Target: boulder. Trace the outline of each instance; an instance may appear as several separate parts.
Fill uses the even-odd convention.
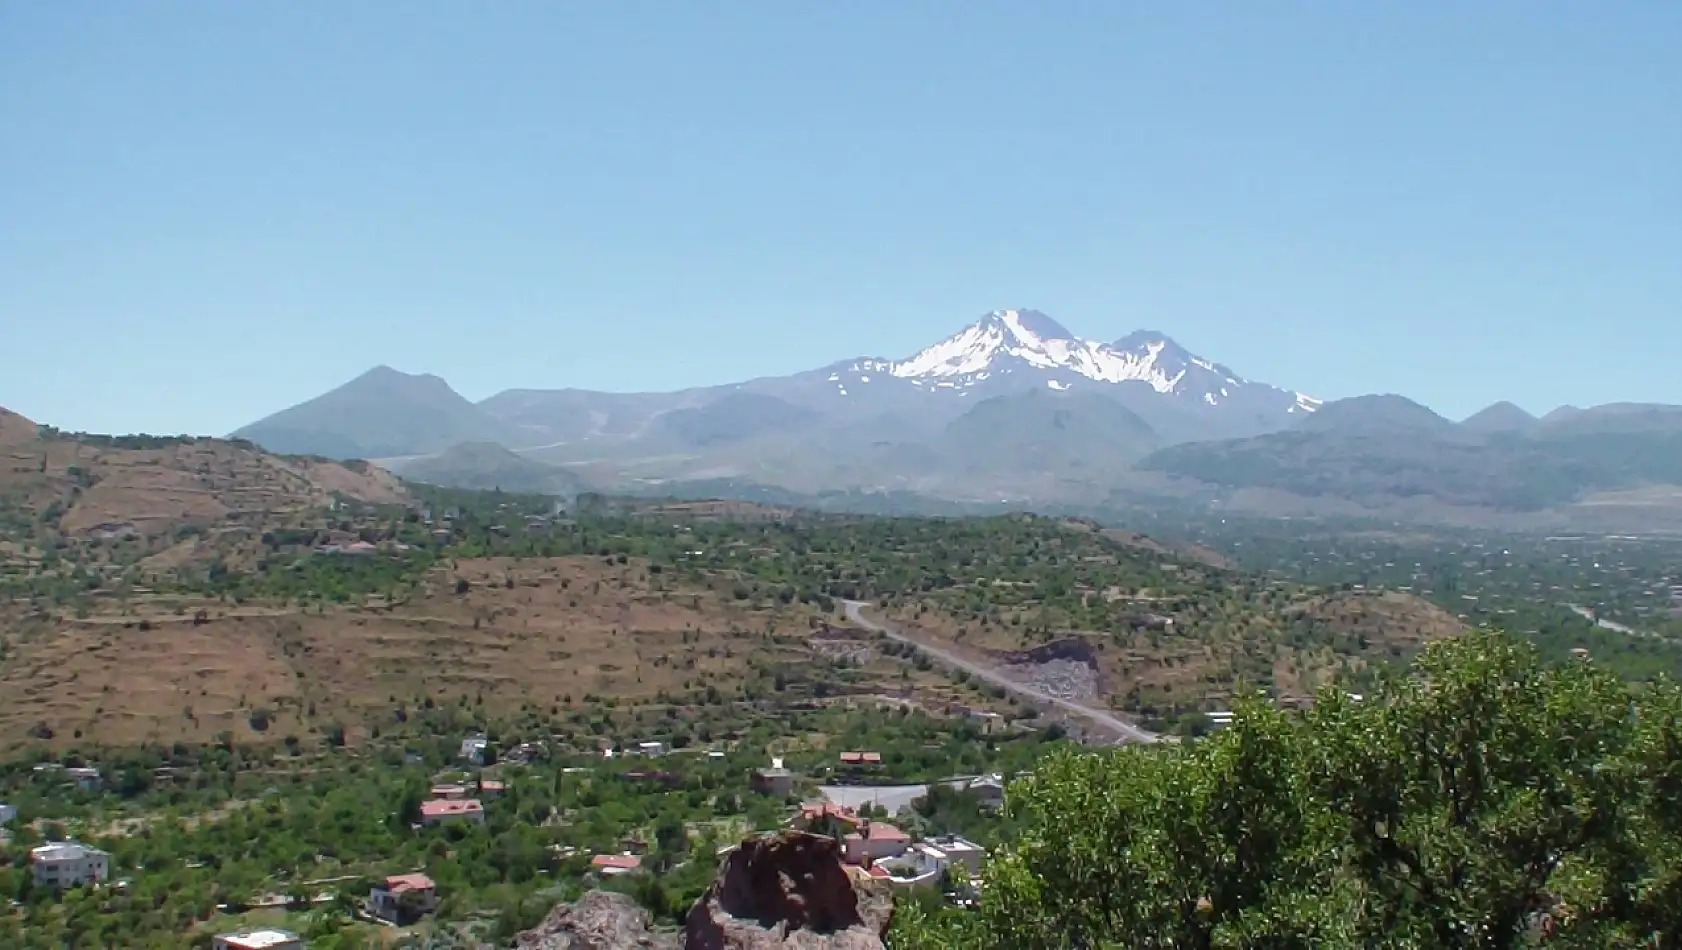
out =
[[[893,898],[885,886],[855,881],[842,863],[840,848],[833,838],[794,831],[749,838],[727,855],[713,884],[705,891],[686,917],[683,950],[758,950],[762,948],[800,948],[804,950],[881,950],[893,911]]]
[[[558,905],[537,928],[516,935],[514,950],[680,950],[679,936],[674,932],[654,929],[649,912],[627,895],[602,891],[590,891],[575,903]]]

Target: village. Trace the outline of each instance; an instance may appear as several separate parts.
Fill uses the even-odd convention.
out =
[[[952,777],[938,782],[890,784],[879,781],[884,756],[868,749],[835,752],[831,762],[802,775],[776,756],[746,771],[745,788],[773,808],[761,815],[782,815],[780,822],[752,829],[752,833],[802,832],[834,838],[849,877],[900,891],[932,888],[954,906],[974,906],[983,884],[984,846],[955,832],[921,834],[903,829],[893,818],[909,811],[935,789],[961,797],[989,816],[1003,807],[1006,778],[998,773]],[[407,823],[412,834],[484,825],[502,806],[510,790],[505,774],[547,758],[543,743],[525,742],[500,752],[484,734],[464,737],[449,767],[438,772]],[[349,907],[354,918],[380,927],[409,928],[430,917],[449,895],[423,868],[395,868],[374,880],[365,893],[341,895],[327,885],[307,898],[310,904]],[[62,895],[79,888],[128,892],[145,869],[126,869],[122,878],[114,854],[72,836],[36,844],[27,853],[35,889]],[[656,788],[678,788],[684,759],[718,765],[728,754],[720,749],[672,750],[663,741],[643,740],[617,748],[605,745],[595,753],[604,764],[636,763],[616,776]],[[562,860],[587,859],[585,879],[601,886],[659,872],[648,864],[650,842],[628,833],[616,849],[588,852],[557,844],[553,849]],[[212,950],[304,950],[308,941],[299,932],[279,926],[253,926],[216,932],[212,939]],[[45,763],[33,767],[35,781],[84,797],[109,792],[102,772],[92,766]],[[222,907],[223,912],[296,906],[299,899],[289,893],[260,895],[238,907]],[[737,845],[725,842],[710,855],[695,855],[697,861],[721,862]],[[596,770],[591,765],[560,768],[559,774],[579,781]],[[0,803],[0,833],[19,816],[16,807]]]

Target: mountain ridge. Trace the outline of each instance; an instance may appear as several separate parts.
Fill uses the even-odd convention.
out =
[[[586,443],[592,456],[657,446],[695,448],[678,430],[704,420],[728,442],[805,425],[812,430],[857,431],[877,427],[894,436],[930,437],[980,399],[1042,387],[1056,392],[1093,391],[1122,402],[1167,443],[1278,430],[1318,409],[1320,401],[1300,392],[1246,379],[1225,366],[1192,353],[1161,332],[1138,330],[1107,343],[1081,338],[1043,312],[1023,309],[994,310],[957,332],[900,360],[858,356],[799,373],[664,393],[609,393],[578,389],[507,389],[475,404],[467,401],[438,376],[405,374],[381,365],[326,393],[247,425],[233,434],[277,451],[333,457],[389,458],[435,454],[463,442],[492,441],[516,451],[547,452],[569,462]]]
[[[513,441],[512,429],[454,391],[443,378],[429,374],[406,374],[382,363],[336,388],[235,430],[229,437],[246,439],[276,453],[347,459],[383,458],[440,452],[464,441]]]
[[[1224,364],[1191,352],[1161,331],[1141,328],[1104,342],[1083,338],[1044,312],[993,310],[960,330],[901,358],[859,357],[792,374],[661,393],[608,393],[579,389],[508,389],[473,404],[437,376],[410,376],[385,367],[235,433],[271,449],[328,456],[371,455],[407,474],[455,446],[494,442],[507,456],[481,447],[473,457],[417,469],[440,484],[479,488],[487,478],[544,486],[560,472],[602,490],[676,490],[685,485],[849,498],[921,497],[966,504],[1088,505],[1109,497],[1152,497],[1265,508],[1283,499],[1289,511],[1400,510],[1404,519],[1442,507],[1523,516],[1588,504],[1595,493],[1636,492],[1616,504],[1650,504],[1651,486],[1682,484],[1682,408],[1641,404],[1558,408],[1541,419],[1501,402],[1457,423],[1400,394],[1371,394],[1323,402],[1296,390],[1249,380]],[[521,459],[538,465],[513,478]]]

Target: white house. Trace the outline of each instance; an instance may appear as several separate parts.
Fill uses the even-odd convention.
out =
[[[957,835],[946,835],[926,840],[923,844],[936,850],[947,867],[959,867],[971,878],[979,877],[985,855],[985,848]]]
[[[754,770],[751,780],[751,787],[759,793],[778,798],[785,798],[792,794],[794,783],[794,776],[784,765],[784,760],[779,757],[772,759],[771,767]]]
[[[489,743],[484,736],[468,738],[462,742],[460,753],[461,758],[476,766],[484,766]]]
[[[277,929],[251,929],[214,936],[212,943],[212,950],[304,950],[305,944],[297,934],[289,931]]]
[[[1002,775],[995,773],[974,778],[965,787],[965,792],[978,801],[983,807],[994,809],[1003,806],[1005,795],[1005,783]]]
[[[898,887],[914,887],[938,884],[945,872],[956,869],[972,879],[979,876],[984,849],[955,835],[917,843],[902,854],[886,858],[873,864],[871,871],[872,876]]]
[[[665,754],[666,750],[666,746],[663,742],[655,741],[644,741],[638,743],[637,749],[637,753],[644,756],[657,757]]]
[[[106,852],[72,841],[66,841],[32,848],[31,857],[36,884],[43,887],[66,888],[107,880],[110,872],[110,855]]]
[[[15,807],[0,802],[0,825],[8,823],[15,819],[17,814]]]
[[[921,887],[937,884],[946,866],[937,849],[918,843],[901,855],[886,858],[873,864],[869,871],[871,877],[901,888]]]

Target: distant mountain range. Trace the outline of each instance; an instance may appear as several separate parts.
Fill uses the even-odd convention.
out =
[[[1562,408],[1539,419],[1510,403],[1498,403],[1457,424],[1400,395],[1363,396],[1325,404],[1297,391],[1247,379],[1153,331],[1138,331],[1107,343],[1079,338],[1047,315],[1029,310],[1001,310],[904,359],[854,358],[794,375],[664,393],[611,393],[582,390],[506,390],[475,405],[439,379],[379,367],[330,392],[234,432],[275,452],[376,460],[407,478],[462,487],[566,493],[577,488],[685,492],[724,485],[747,495],[924,498],[940,503],[1077,506],[1150,498],[1255,513],[1363,513],[1379,517],[1458,521],[1488,517],[1541,525],[1592,514],[1627,520],[1681,508],[1682,446],[1682,407],[1640,405]]]

